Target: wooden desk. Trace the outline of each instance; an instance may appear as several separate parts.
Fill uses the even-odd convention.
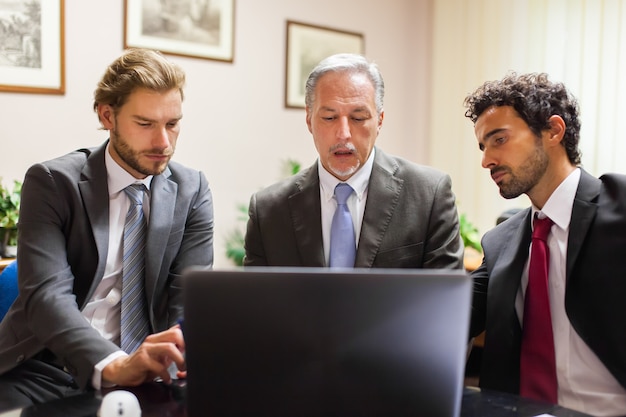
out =
[[[0,258],[0,272],[13,261],[16,259],[14,258]]]
[[[481,265],[483,257],[481,253],[476,250],[472,248],[468,247],[469,248],[465,248],[464,255],[464,266],[467,272],[471,272],[478,268]]]

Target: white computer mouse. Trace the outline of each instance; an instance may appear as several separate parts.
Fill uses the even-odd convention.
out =
[[[116,390],[110,392],[104,396],[98,413],[98,417],[141,417],[141,408],[137,398],[132,392],[121,390]]]

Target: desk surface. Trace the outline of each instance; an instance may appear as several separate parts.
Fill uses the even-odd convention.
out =
[[[16,259],[14,258],[1,258],[0,256],[0,272],[13,261]]]
[[[472,388],[466,388],[463,395],[461,417],[529,417],[536,416],[546,413],[558,417],[592,417],[585,414],[555,406],[524,399],[514,395],[480,390]],[[0,417],[89,417],[96,416],[103,393],[96,392],[56,401],[45,404],[5,413],[0,413]],[[176,392],[163,385],[155,383],[131,389],[139,399],[142,409],[142,417],[195,417],[187,415],[185,402],[177,398]]]

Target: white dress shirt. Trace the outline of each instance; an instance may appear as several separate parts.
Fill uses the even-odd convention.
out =
[[[531,220],[537,211],[540,218],[549,217],[554,223],[547,241],[550,253],[549,262],[549,289],[550,305],[555,351],[558,386],[558,401],[559,405],[600,417],[623,416],[626,412],[626,391],[603,364],[572,327],[565,310],[566,259],[569,230],[573,204],[581,173],[580,169],[576,169],[567,177],[551,195],[541,211],[533,206]],[[521,324],[523,324],[524,297],[528,281],[528,261],[527,261],[516,300],[516,311]]]
[[[367,199],[367,194],[369,179],[372,171],[375,152],[374,147],[369,157],[363,166],[351,177],[346,182],[352,187],[354,191],[347,200],[347,204],[353,221],[355,233],[356,246],[357,250],[359,241],[363,216]],[[321,215],[323,243],[325,260],[327,266],[329,264],[330,244],[330,234],[332,221],[337,205],[334,195],[334,191],[337,184],[341,182],[324,168],[318,159],[318,168],[320,184]]]
[[[103,278],[98,285],[92,298],[82,312],[87,321],[105,338],[119,345],[121,325],[121,308],[123,249],[123,232],[127,210],[131,204],[124,190],[128,186],[135,183],[143,183],[149,191],[152,178],[152,175],[140,181],[133,177],[113,160],[109,152],[110,143],[105,150],[105,163],[107,174],[109,197],[109,231],[108,254]],[[96,365],[91,384],[98,390],[102,385],[101,377],[102,369],[116,358],[127,354],[121,350],[107,357]],[[149,222],[149,195],[145,192],[143,207],[146,219]]]

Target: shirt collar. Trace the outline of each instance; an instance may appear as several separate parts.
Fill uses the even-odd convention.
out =
[[[134,177],[124,169],[115,161],[113,159],[109,152],[110,143],[106,145],[105,156],[105,165],[107,172],[107,177],[109,192],[109,196],[114,196],[131,184],[140,183],[144,184],[147,190],[150,190],[150,185],[153,177],[152,175],[148,176],[144,179],[138,179]]]
[[[543,213],[538,216],[541,218],[547,216],[552,220],[555,225],[564,230],[568,229],[571,219],[573,205],[581,174],[581,168],[577,168],[570,173],[549,197],[542,210],[538,210],[533,204],[532,209],[532,214],[534,219],[535,213]]]
[[[346,182],[354,189],[357,199],[361,201],[367,188],[373,167],[373,161],[375,154],[375,148],[373,148],[371,153],[364,165],[357,170]],[[330,173],[322,166],[321,162],[318,157],[318,168],[322,197],[326,201],[330,201],[334,196],[334,189],[338,183],[342,182]]]

